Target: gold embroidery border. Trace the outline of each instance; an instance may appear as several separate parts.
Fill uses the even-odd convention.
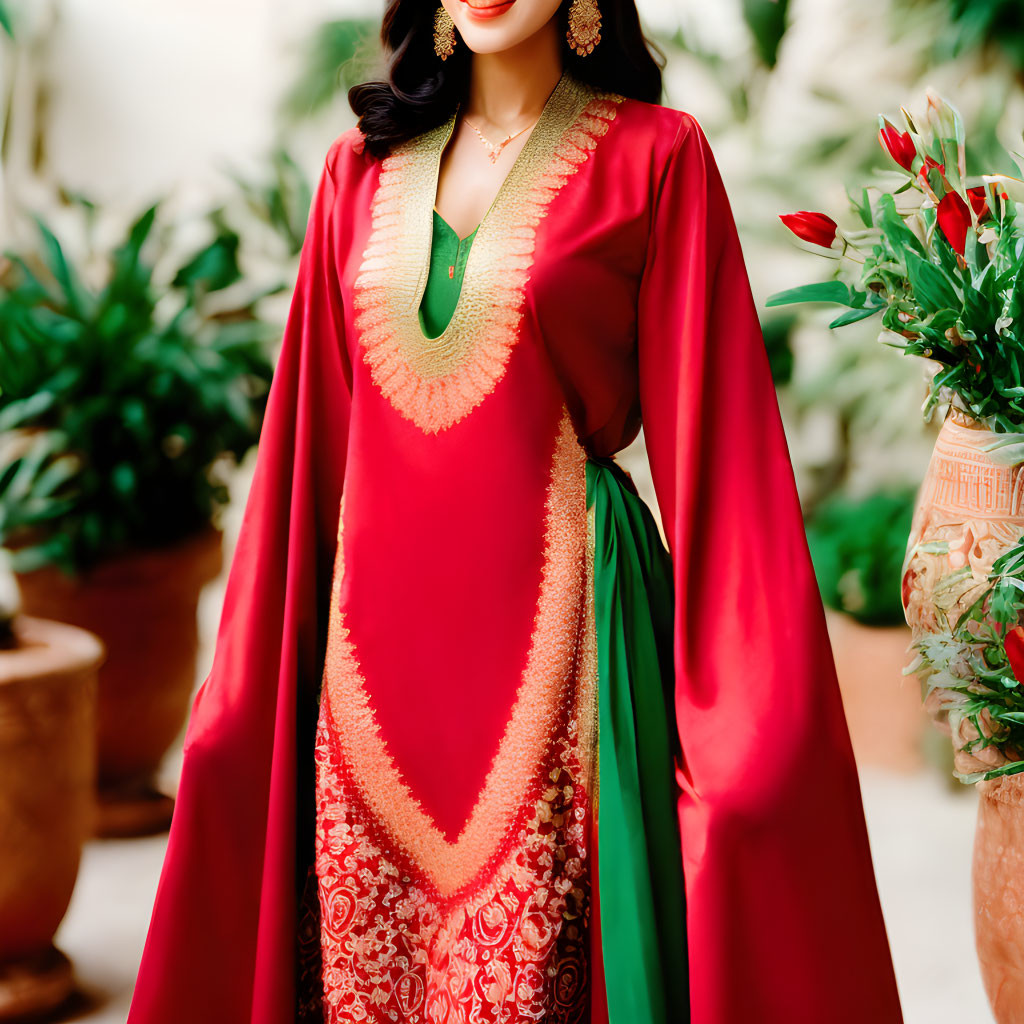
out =
[[[391,838],[421,867],[442,897],[448,897],[469,883],[490,861],[521,806],[583,660],[586,678],[577,683],[592,692],[596,684],[596,639],[584,623],[594,617],[586,596],[589,585],[585,463],[587,454],[578,441],[567,410],[564,406],[556,437],[545,504],[544,563],[530,643],[522,679],[503,737],[473,810],[456,842],[449,842],[418,801],[392,759],[375,718],[354,645],[345,622],[340,599],[343,572],[342,501],[324,677],[327,696],[341,750],[356,788]]]
[[[383,161],[371,208],[371,232],[354,286],[355,328],[372,378],[397,411],[429,434],[447,429],[470,413],[494,388],[503,375],[523,316],[524,289],[534,257],[537,226],[567,180],[587,159],[609,127],[624,96],[600,91],[576,78],[566,69],[547,101],[538,120],[480,224],[469,252],[456,308],[445,330],[436,339],[425,338],[417,314],[427,282],[434,206],[442,152],[454,129],[458,109],[444,123],[396,147]]]

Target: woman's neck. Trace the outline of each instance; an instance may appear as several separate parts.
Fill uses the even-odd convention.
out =
[[[556,18],[552,18],[536,33],[515,46],[494,53],[475,53],[472,58],[468,92],[463,111],[471,120],[495,126],[510,134],[536,119],[562,74],[563,66]]]

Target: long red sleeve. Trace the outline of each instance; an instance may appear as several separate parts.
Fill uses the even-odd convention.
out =
[[[261,436],[255,474],[229,576],[212,669],[194,701],[184,744],[184,760],[168,847],[129,1017],[129,1024],[224,1024],[229,1021],[275,1024],[294,1019],[296,902],[305,860],[313,857],[312,827],[298,828],[299,816],[312,816],[312,758],[307,769],[297,768],[297,744],[312,749],[326,612],[347,443],[351,374],[346,352],[336,266],[339,150],[352,147],[344,135],[333,145],[315,194],[290,311]]]
[[[676,710],[683,755],[679,809],[686,885],[693,1024],[748,1024],[752,1021],[827,1021],[831,1024],[891,1024],[902,1019],[873,872],[858,782],[821,602],[809,556],[787,444],[734,222],[717,167],[700,126],[684,114],[660,189],[639,302],[640,401],[654,483],[674,563]]]

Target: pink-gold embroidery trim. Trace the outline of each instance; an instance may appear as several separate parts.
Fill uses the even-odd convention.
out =
[[[441,895],[448,896],[476,877],[496,851],[526,793],[532,771],[548,745],[567,691],[578,669],[579,652],[566,638],[576,636],[585,615],[586,529],[585,452],[579,444],[567,412],[563,411],[555,443],[547,494],[544,561],[532,636],[522,679],[506,729],[474,809],[456,841],[450,843],[421,806],[394,763],[380,734],[363,680],[355,644],[348,634],[340,599],[343,571],[343,509],[340,521],[324,683],[346,764],[361,795],[392,837],[423,870]]]
[[[428,433],[447,429],[470,413],[494,388],[504,373],[522,321],[524,292],[534,257],[537,227],[566,181],[585,163],[614,118],[621,94],[599,92],[566,72],[553,91],[541,115],[478,228],[468,256],[461,291],[453,314],[442,335],[426,339],[417,316],[426,283],[440,155],[454,128],[457,111],[445,123],[396,147],[383,161],[372,205],[371,232],[354,288],[355,328],[372,378],[397,411]]]

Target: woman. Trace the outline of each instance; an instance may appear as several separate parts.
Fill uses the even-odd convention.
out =
[[[632,0],[390,1],[383,24],[390,78],[352,90],[360,123],[331,145],[315,200],[210,675],[194,701],[173,828],[128,1024],[199,1022],[635,1022],[892,1024],[901,1020],[846,726],[767,358],[723,186],[703,133],[691,116],[659,105],[661,72],[645,46]],[[669,550],[614,456],[643,425]]]

